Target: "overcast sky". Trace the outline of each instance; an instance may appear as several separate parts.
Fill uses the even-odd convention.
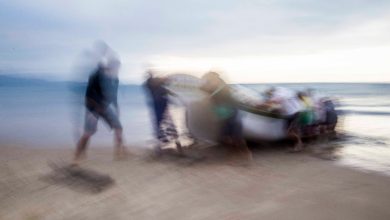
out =
[[[210,69],[221,70],[231,82],[349,82],[390,82],[390,0],[259,0],[255,1],[239,0],[123,0],[100,1],[96,0],[1,0],[0,5],[0,74],[20,74],[46,77],[52,79],[70,79],[81,53],[92,46],[93,42],[100,39],[106,41],[119,55],[123,64],[120,77],[125,82],[141,82],[145,67],[152,66],[164,72],[192,72],[198,75]]]

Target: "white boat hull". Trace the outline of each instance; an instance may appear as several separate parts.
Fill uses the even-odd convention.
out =
[[[261,140],[274,141],[283,139],[287,137],[286,126],[286,120],[284,119],[273,118],[252,113],[244,111],[240,111],[240,115],[242,123],[243,134],[246,139],[255,140]]]
[[[204,100],[195,102],[188,104],[186,110],[187,110],[186,114],[187,126],[189,131],[194,138],[212,142],[216,142],[217,140],[221,125],[211,109],[210,101],[206,99]],[[240,109],[239,114],[242,124],[243,134],[246,139],[255,140],[253,141],[259,140],[274,141],[283,139],[287,137],[286,130],[286,120],[264,116],[241,110]]]

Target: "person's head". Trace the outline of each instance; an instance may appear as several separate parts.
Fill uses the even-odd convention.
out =
[[[217,72],[211,71],[206,73],[202,76],[202,80],[207,81],[214,81],[218,79],[220,79],[220,75]]]
[[[297,92],[297,97],[301,100],[303,100],[306,96],[307,98],[307,94],[305,93],[306,92],[301,91]]]
[[[267,88],[269,89],[265,90],[264,94],[265,98],[269,99],[270,98],[272,97],[276,89],[274,88],[276,87],[270,87],[272,88]]]
[[[155,71],[151,69],[148,69],[147,71],[146,69],[145,76],[147,79],[151,79],[155,77],[156,75]]]
[[[118,76],[119,71],[121,64],[119,60],[115,59],[109,59],[105,67],[105,73],[109,76],[114,78]]]
[[[213,90],[220,85],[224,83],[224,82],[220,77],[220,76],[217,72],[211,71],[203,75],[201,79],[201,89],[208,91],[212,91]]]

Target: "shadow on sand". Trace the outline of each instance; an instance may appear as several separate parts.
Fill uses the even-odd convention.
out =
[[[99,193],[107,189],[114,184],[114,180],[108,175],[99,173],[95,171],[88,169],[82,168],[77,166],[65,165],[61,165],[53,163],[49,163],[49,165],[52,169],[52,172],[40,178],[44,181],[51,184],[60,185],[64,186],[76,191],[81,192],[94,194]]]

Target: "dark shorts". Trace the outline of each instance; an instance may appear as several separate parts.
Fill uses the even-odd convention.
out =
[[[100,112],[90,109],[87,108],[85,116],[85,128],[84,126],[85,131],[91,133],[95,133],[97,129],[97,124],[100,116],[108,125],[109,125],[111,129],[122,129],[122,126],[119,120],[118,114],[117,114],[116,110],[111,107],[107,107],[104,111]]]
[[[287,121],[286,128],[288,132],[293,131],[299,130],[300,129],[300,125],[299,121],[300,117],[300,113],[296,113],[292,115],[290,115],[287,119]]]
[[[338,118],[337,113],[333,108],[332,110],[328,110],[326,113],[326,124],[337,124]]]
[[[235,114],[234,116],[223,120],[221,130],[221,138],[226,137],[241,138],[242,136],[242,126],[241,121],[238,114]]]

